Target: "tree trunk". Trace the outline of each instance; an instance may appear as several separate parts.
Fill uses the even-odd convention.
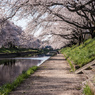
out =
[[[92,30],[91,33],[91,37],[94,38],[95,36],[95,30]]]
[[[95,32],[93,32],[92,37],[93,39],[95,36]]]

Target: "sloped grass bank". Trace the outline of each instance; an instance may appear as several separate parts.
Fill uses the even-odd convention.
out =
[[[79,46],[78,45],[74,45],[71,47],[67,47],[60,50],[62,54],[63,53],[65,55],[66,59],[67,59],[72,62],[73,65],[74,63],[75,67],[81,67],[95,59],[95,38],[93,39],[89,39]]]
[[[20,75],[11,83],[6,84],[1,87],[0,88],[0,95],[9,95],[7,94],[13,90],[18,86],[27,78],[32,74],[35,72],[33,71],[36,71],[38,67],[36,66],[34,66],[30,68],[25,72],[24,72]]]
[[[89,39],[84,42],[84,44],[79,45],[81,46],[75,45],[74,45],[71,47],[67,47],[60,50],[61,53],[64,54],[65,57],[70,65],[71,69],[71,71],[74,71],[79,68],[94,60],[95,60],[95,38],[93,39]],[[86,95],[94,95],[94,94],[89,85],[85,85],[84,90],[83,88],[83,93]]]

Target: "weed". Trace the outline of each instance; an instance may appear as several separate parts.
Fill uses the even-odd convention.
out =
[[[83,91],[84,94],[87,95],[94,95],[89,86],[87,85],[85,85],[85,87]]]
[[[74,71],[75,71],[75,67],[74,66],[68,58],[67,60],[71,68],[70,72],[71,70],[71,72]]]

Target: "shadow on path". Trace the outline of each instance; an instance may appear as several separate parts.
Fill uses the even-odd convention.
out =
[[[82,88],[81,84],[85,79],[86,78],[82,75],[79,75],[72,73],[69,72],[70,68],[69,65],[68,65],[66,60],[64,60],[64,58],[62,54],[58,54],[58,55],[53,57],[41,65],[39,69],[32,75],[22,83],[22,84],[9,94],[10,95],[82,95],[81,90],[81,86]],[[60,56],[59,58],[58,56],[59,56]],[[57,60],[57,56],[58,58]]]

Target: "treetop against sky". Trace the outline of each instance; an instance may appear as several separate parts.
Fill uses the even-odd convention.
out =
[[[30,24],[30,20],[31,22],[32,30],[36,30],[34,29],[38,27],[37,26],[46,28],[48,25],[49,23],[49,26],[52,21],[54,23],[58,21],[63,21],[79,28],[84,29],[88,29],[92,30],[95,29],[95,0],[2,0],[4,1],[0,1],[0,6],[1,10],[0,11],[4,11],[2,15],[2,18],[3,16],[4,20],[11,19],[11,18],[16,16],[17,18],[22,19],[22,21],[27,18]],[[23,22],[22,26],[24,24]],[[26,23],[26,20],[25,21]]]

